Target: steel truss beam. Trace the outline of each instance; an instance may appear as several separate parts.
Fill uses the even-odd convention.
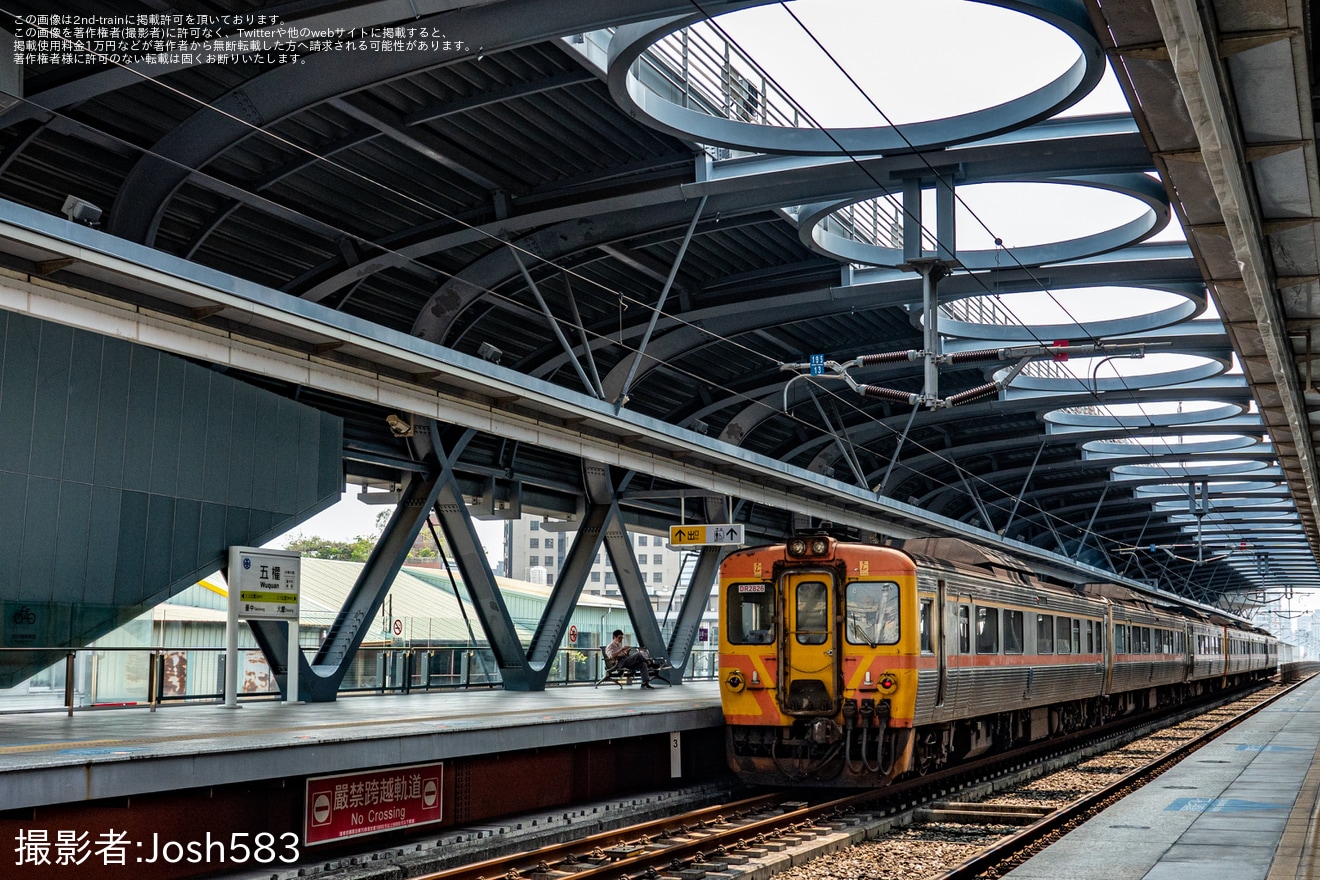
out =
[[[355,657],[368,628],[367,624],[375,617],[415,541],[442,486],[436,474],[413,475],[401,499],[312,662],[299,655],[299,693],[295,699],[311,702],[335,701],[340,685]],[[281,622],[254,619],[248,623],[283,692],[287,693],[288,625]]]

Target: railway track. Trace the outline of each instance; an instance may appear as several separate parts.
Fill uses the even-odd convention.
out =
[[[998,877],[1025,861],[1033,854],[1131,792],[1145,785],[1171,767],[1267,706],[1286,695],[1302,683],[1298,682],[1264,689],[1270,693],[1257,692],[1258,700],[1247,698],[1241,701],[1252,703],[1200,733],[1189,738],[1105,786],[1062,805],[1016,833],[1001,839],[962,863],[938,876],[938,880],[969,880]]]
[[[777,792],[650,822],[528,852],[423,875],[418,880],[591,880],[595,878],[650,880],[698,880],[712,872],[740,873],[742,866],[764,868],[767,861],[780,861],[785,868],[800,861],[804,849],[824,851],[841,848],[914,821],[966,821],[970,812],[975,823],[1030,824],[942,875],[940,880],[963,880],[982,875],[993,876],[996,867],[1029,852],[1173,763],[1268,703],[1263,697],[1247,712],[1237,712],[1195,738],[1100,790],[1048,811],[1001,805],[968,807],[969,791],[989,792],[1015,776],[1039,776],[1039,766],[1064,766],[1079,760],[1078,755],[1100,751],[1124,737],[1134,739],[1133,727],[1154,728],[1168,720],[1136,719],[1041,744],[1006,756],[997,756],[884,788],[843,797],[802,796],[802,792]],[[1269,689],[1271,701],[1288,692],[1284,685]]]

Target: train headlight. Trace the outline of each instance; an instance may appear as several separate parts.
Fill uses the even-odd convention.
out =
[[[888,695],[894,693],[898,686],[897,676],[891,672],[883,672],[879,677],[877,681],[877,689],[882,693]]]
[[[732,669],[727,675],[725,679],[725,685],[731,690],[736,693],[742,692],[746,686],[746,681],[742,672],[737,669]]]
[[[788,541],[786,547],[787,555],[791,558],[811,558],[828,556],[830,549],[830,542],[828,538],[821,536],[806,538],[793,538]]]

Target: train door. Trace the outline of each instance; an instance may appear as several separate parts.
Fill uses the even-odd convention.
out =
[[[939,579],[937,583],[936,610],[933,620],[938,621],[934,635],[937,655],[938,673],[936,699],[936,706],[943,707],[946,701],[948,686],[947,651],[947,640],[944,634],[944,625],[946,610],[946,583],[944,579]]]
[[[1106,696],[1111,693],[1114,659],[1116,652],[1114,637],[1114,626],[1113,607],[1109,600],[1105,598],[1104,639],[1104,678],[1102,692]]]
[[[946,588],[942,591],[945,595],[945,611],[942,644],[943,650],[940,659],[944,680],[943,696],[945,708],[955,712],[965,709],[968,689],[965,679],[971,667],[971,597]]]
[[[791,715],[832,715],[839,710],[839,686],[841,666],[835,622],[838,615],[836,588],[833,575],[827,571],[787,572],[782,589],[785,606],[786,636],[783,642],[784,659],[779,677],[780,703],[785,713]]]
[[[1183,647],[1184,662],[1185,666],[1183,680],[1186,681],[1191,681],[1195,674],[1195,639],[1192,625],[1188,623],[1184,625],[1183,636],[1184,640]]]

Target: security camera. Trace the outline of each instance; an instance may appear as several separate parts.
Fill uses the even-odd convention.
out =
[[[93,227],[97,226],[102,215],[102,209],[95,205],[69,194],[60,211],[72,222],[81,223]]]
[[[487,342],[482,342],[479,346],[477,352],[480,357],[491,363],[498,364],[503,355],[503,351],[497,347]]]
[[[394,436],[400,438],[413,436],[414,432],[414,428],[410,421],[406,420],[395,414],[389,414],[386,418],[387,425]]]

